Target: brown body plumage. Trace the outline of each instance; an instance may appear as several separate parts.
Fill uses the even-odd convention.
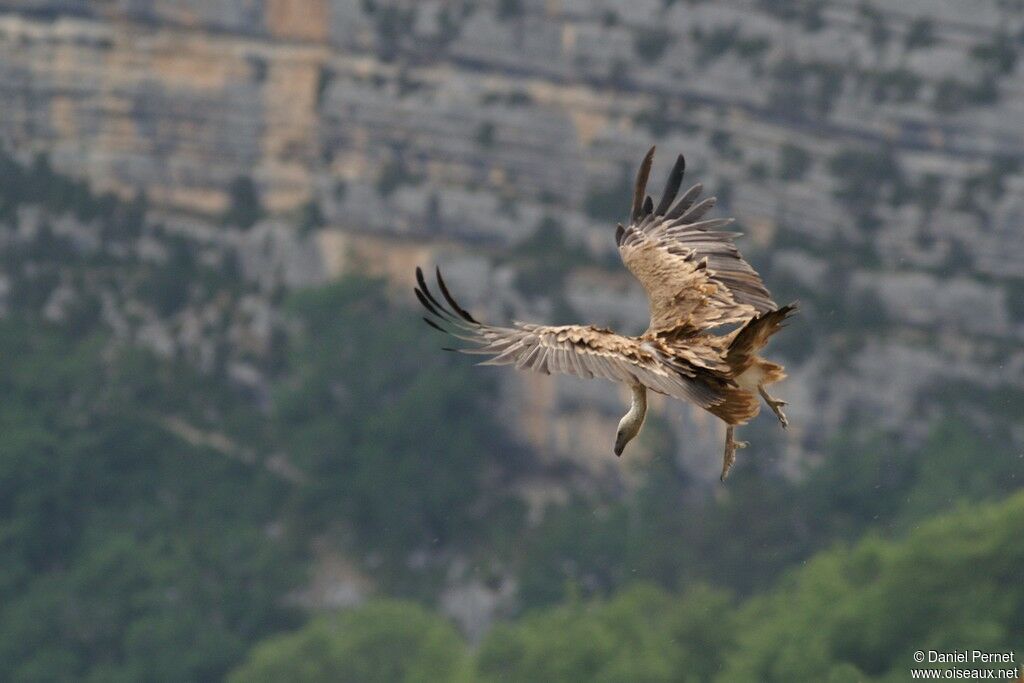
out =
[[[695,184],[676,201],[686,163],[679,155],[657,207],[645,192],[654,152],[652,146],[638,171],[629,226],[618,225],[615,237],[623,262],[647,292],[651,316],[649,329],[635,338],[590,325],[550,326],[518,323],[502,328],[479,323],[454,300],[439,272],[437,278],[445,306],[430,291],[419,268],[415,293],[432,317],[424,319],[432,326],[476,346],[458,351],[492,356],[483,365],[515,364],[516,368],[546,373],[559,372],[586,378],[603,378],[628,384],[633,388],[633,406],[619,424],[615,446],[617,456],[639,431],[646,415],[646,389],[693,402],[723,420],[727,426],[722,475],[723,481],[735,458],[735,450],[747,444],[733,440],[734,428],[757,415],[762,398],[786,428],[788,424],[780,402],[768,395],[765,387],[786,377],[783,367],[757,355],[795,310],[795,304],[778,308],[756,272],[742,258],[733,241],[737,233],[720,231],[733,219],[701,219],[715,205],[714,197],[697,202],[702,188]]]

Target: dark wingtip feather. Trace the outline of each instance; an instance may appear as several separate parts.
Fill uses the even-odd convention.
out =
[[[426,284],[422,269],[417,265],[416,272],[416,277],[419,288],[429,301],[439,310],[446,313],[444,306],[440,304],[432,294],[429,288]]]
[[[645,156],[638,170],[636,178],[631,214],[631,218],[634,222],[640,219],[642,210],[646,187],[652,164],[656,146],[652,146]]]
[[[445,315],[437,310],[424,295],[422,291],[417,287],[415,287],[414,291],[420,303],[430,312],[440,318],[445,318]]]
[[[439,267],[436,268],[436,277],[443,296],[456,312],[467,321],[474,324],[479,325],[480,323],[473,318],[468,312],[459,305],[449,291],[442,277]]]
[[[615,241],[617,246],[621,246],[623,236],[625,232],[625,228],[620,224],[618,224],[616,229],[615,236]]]
[[[447,335],[449,332],[443,328],[427,317],[421,318],[430,326],[435,329]]]
[[[674,207],[669,210],[665,215],[666,220],[672,220],[681,217],[693,204],[704,188],[701,183],[697,183],[687,190]]]
[[[642,208],[642,215],[645,216],[650,215],[653,211],[654,207],[652,198],[648,195],[645,199]]]
[[[683,154],[679,154],[666,182],[662,197],[657,207],[654,211],[655,215],[664,215],[669,209],[677,194],[684,176],[685,168],[685,158]]]

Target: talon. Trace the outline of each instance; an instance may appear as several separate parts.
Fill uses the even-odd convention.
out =
[[[788,428],[788,420],[781,407],[788,405],[786,401],[772,398],[763,387],[759,387],[759,392],[767,405],[773,411],[784,430]]]
[[[734,430],[734,426],[728,426],[726,432],[726,437],[725,450],[723,456],[723,466],[720,480],[723,484],[736,460],[735,451],[746,447],[749,445],[747,441],[737,441],[733,439]]]
[[[735,457],[734,453],[727,453],[723,461],[723,467],[722,472],[720,476],[720,482],[724,483],[735,461]]]

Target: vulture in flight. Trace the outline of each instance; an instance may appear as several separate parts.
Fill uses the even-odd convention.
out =
[[[456,302],[437,269],[437,284],[444,303],[428,288],[421,269],[416,269],[416,296],[429,313],[426,323],[473,346],[456,349],[464,353],[491,356],[481,365],[513,365],[518,369],[545,373],[565,373],[584,378],[602,378],[629,385],[633,402],[618,426],[614,446],[617,457],[641,429],[646,414],[648,389],[701,406],[727,424],[721,478],[724,482],[735,459],[735,451],[748,445],[734,439],[734,429],[759,414],[759,397],[772,410],[783,428],[788,427],[782,401],[770,396],[765,387],[786,377],[783,367],[760,356],[759,352],[796,309],[795,304],[778,307],[755,270],[743,259],[733,241],[739,234],[722,230],[734,219],[704,218],[716,202],[714,196],[698,201],[703,186],[696,184],[677,198],[686,164],[682,155],[677,158],[657,205],[645,192],[655,149],[651,147],[638,170],[628,226],[618,225],[615,238],[623,263],[645,289],[650,307],[650,327],[640,336],[625,336],[595,325],[554,326],[515,322],[506,327],[481,323]]]

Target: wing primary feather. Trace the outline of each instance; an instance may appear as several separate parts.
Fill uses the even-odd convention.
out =
[[[651,168],[652,163],[655,150],[655,146],[652,146],[645,156],[637,172],[631,212],[631,220],[635,223],[642,215],[642,210],[647,182]]]
[[[690,223],[685,226],[689,230],[699,230],[705,232],[715,231],[721,228],[735,223],[735,218],[725,218],[711,219]],[[742,235],[742,233],[736,232],[720,232],[715,235],[720,235],[731,239],[735,239]]]
[[[570,374],[568,359],[565,354],[565,350],[561,348],[557,348],[554,353],[555,365],[558,371],[564,374]]]
[[[416,277],[419,287],[425,295],[435,307],[444,310],[444,308],[434,297],[427,286],[421,269],[418,265],[416,268]]]
[[[644,216],[648,216],[652,214],[654,206],[652,198],[648,195],[646,197],[642,206],[642,213]]]
[[[479,363],[479,365],[501,365],[511,363],[513,356],[520,351],[522,343],[521,341],[515,344],[501,353],[486,361]]]
[[[586,359],[586,363],[593,376],[599,378],[607,378],[600,361],[601,360],[599,355],[593,352],[588,352]]]
[[[604,355],[601,360],[607,378],[613,381],[621,381],[621,376],[618,370],[618,367],[616,362]]]
[[[596,372],[592,362],[592,354],[588,348],[583,348],[578,355],[581,367],[585,370],[586,374],[585,377],[589,379],[590,378],[600,377],[600,375]]]
[[[520,370],[530,368],[538,353],[540,348],[540,344],[536,344],[520,357],[515,364],[515,369]]]
[[[694,223],[714,207],[717,201],[717,197],[708,197],[690,209],[677,220],[676,225],[681,224]]]
[[[419,288],[414,288],[414,291],[419,301],[428,311],[442,319],[447,319],[448,317],[446,314],[434,307],[424,295]]]
[[[534,366],[536,370],[545,374],[550,374],[550,370],[548,368],[547,360],[549,348],[543,346],[538,342],[538,348],[540,349],[538,357],[535,362]]]
[[[574,360],[575,360],[575,353],[573,349],[569,348],[563,348],[562,352],[563,354],[563,361],[567,373],[572,375],[579,376]]]
[[[427,317],[423,317],[423,319],[428,325],[437,330],[447,335],[450,331],[446,330]]]
[[[690,207],[703,190],[702,183],[697,183],[686,191],[676,204],[665,216],[666,222],[680,217]]]
[[[443,296],[453,309],[467,321],[471,323],[479,325],[480,323],[473,318],[470,314],[457,303],[450,293],[441,275],[439,267],[436,270],[436,277]]]
[[[615,241],[617,246],[621,245],[623,236],[625,232],[625,228],[620,224],[618,224],[616,229],[615,236]]]
[[[582,378],[587,378],[588,374],[583,366],[577,350],[575,347],[568,349],[568,350],[573,368],[576,375]]]
[[[669,175],[660,201],[657,207],[654,211],[655,215],[663,215],[667,212],[676,196],[681,185],[685,170],[685,159],[683,155],[679,154],[673,167]]]

